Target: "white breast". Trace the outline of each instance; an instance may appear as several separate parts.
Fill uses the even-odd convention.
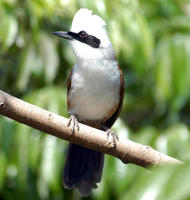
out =
[[[69,98],[69,104],[70,106],[69,113],[78,116],[79,119],[84,120],[99,120],[103,119],[107,116],[109,111],[113,108],[119,103],[120,85],[120,75],[116,61],[109,61],[101,61],[97,62],[89,61],[85,63],[78,63],[78,65],[75,65],[73,71],[71,81],[71,87],[68,98]]]

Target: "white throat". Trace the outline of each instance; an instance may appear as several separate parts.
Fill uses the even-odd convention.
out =
[[[100,121],[109,116],[111,109],[117,106],[119,102],[120,84],[120,75],[117,64],[116,60],[108,60],[105,59],[101,60],[91,60],[90,62],[87,60],[77,60],[77,64],[74,67],[72,76],[71,89],[69,95],[69,100],[70,106],[69,113],[78,116],[79,120],[85,120]]]

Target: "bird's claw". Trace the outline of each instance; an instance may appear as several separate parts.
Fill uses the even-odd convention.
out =
[[[113,130],[109,129],[105,132],[107,132],[107,138],[108,140],[111,135],[112,139],[111,141],[109,140],[108,141],[108,145],[112,148],[116,146],[116,141],[120,141],[119,140],[118,136]]]
[[[72,133],[73,135],[75,131],[75,127],[76,128],[78,132],[79,130],[79,123],[77,119],[74,115],[70,115],[68,124],[66,125],[69,127],[71,127]]]

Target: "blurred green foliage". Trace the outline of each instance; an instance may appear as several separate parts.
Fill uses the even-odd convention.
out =
[[[0,89],[10,93],[29,102],[67,117],[66,98],[66,78],[74,62],[74,57],[69,43],[53,36],[51,32],[59,30],[69,30],[74,14],[79,8],[84,7],[91,9],[107,21],[107,28],[117,54],[118,60],[125,76],[126,89],[124,105],[119,119],[114,126],[120,138],[128,138],[143,144],[149,145],[161,152],[165,153],[182,160],[188,164],[182,166],[155,168],[152,173],[137,166],[123,164],[118,160],[106,155],[103,179],[99,186],[88,199],[100,199],[104,200],[109,199],[130,200],[134,199],[145,200],[186,200],[190,198],[190,88],[190,0],[117,0],[113,1],[103,0],[88,1],[84,0],[0,0]],[[66,147],[66,142],[45,134],[6,118],[0,115],[0,199],[4,200],[15,199],[43,200],[50,199],[81,199],[76,191],[68,191],[63,188],[61,179]]]

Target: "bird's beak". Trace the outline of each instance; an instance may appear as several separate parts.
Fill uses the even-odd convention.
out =
[[[58,31],[57,32],[53,32],[53,34],[58,36],[61,37],[65,38],[66,39],[73,40],[72,34],[69,34],[72,32]]]

